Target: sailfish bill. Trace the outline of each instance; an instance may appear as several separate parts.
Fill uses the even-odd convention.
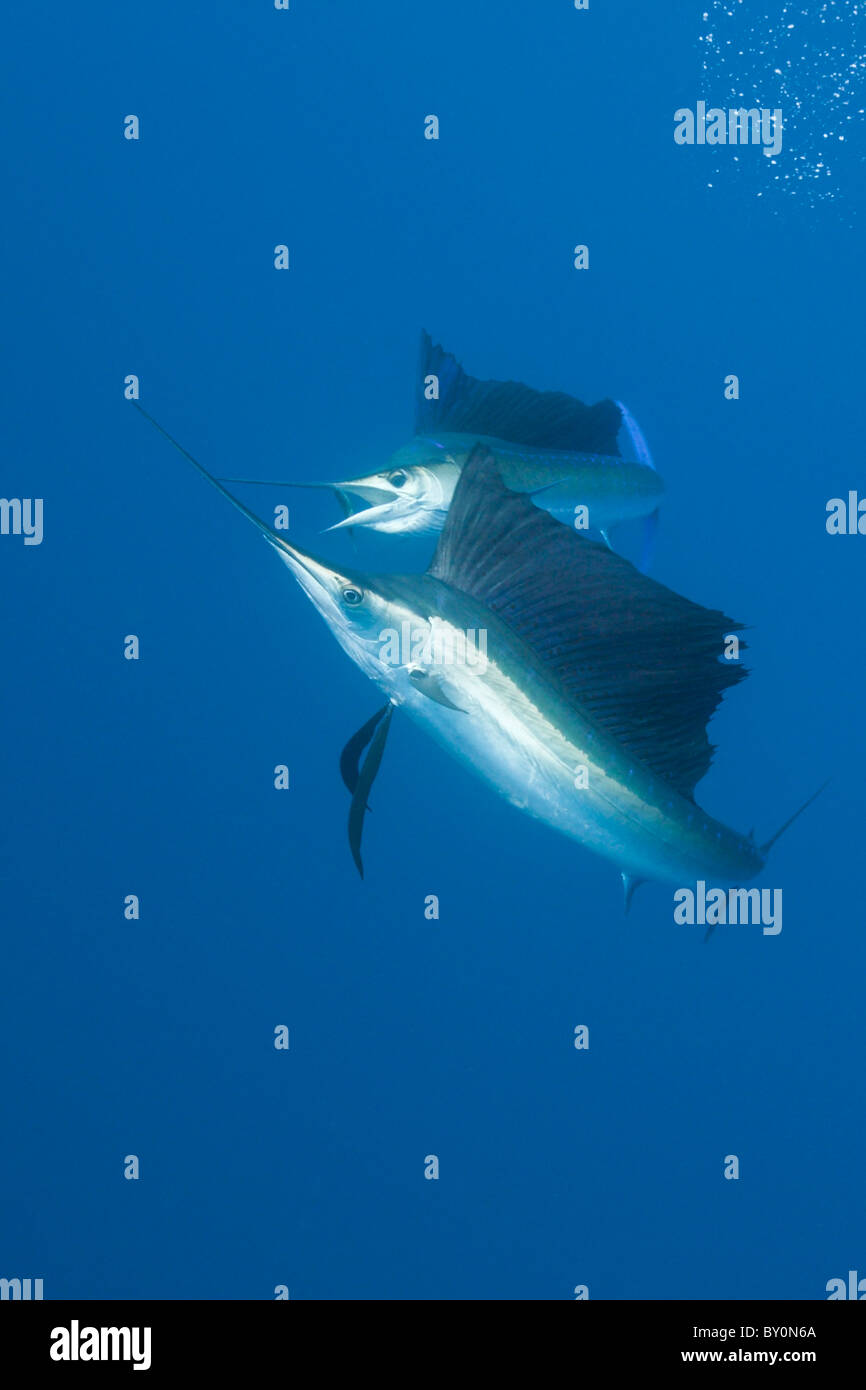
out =
[[[767,849],[716,820],[696,804],[693,791],[713,759],[706,726],[726,690],[745,676],[742,666],[721,660],[726,636],[742,627],[719,611],[703,608],[647,577],[611,550],[561,525],[526,496],[506,488],[492,452],[482,445],[474,449],[460,475],[432,563],[424,575],[368,574],[335,567],[283,541],[194,460],[197,470],[262,532],[310,598],[347,654],[381,688],[390,703],[355,783],[349,829],[360,871],[360,830],[370,784],[379,766],[392,706],[399,706],[513,805],[605,857],[623,873],[626,889],[645,879],[681,884],[701,878],[736,884],[760,872]],[[486,633],[484,663],[459,657],[461,635]],[[406,653],[382,642],[384,632],[412,633]]]

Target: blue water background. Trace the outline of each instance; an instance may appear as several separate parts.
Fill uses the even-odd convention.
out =
[[[593,1298],[823,1298],[827,1279],[866,1267],[863,1203],[863,538],[826,535],[826,500],[861,487],[864,290],[853,184],[830,209],[756,198],[760,175],[708,185],[708,150],[674,145],[673,111],[700,98],[699,5],[520,3],[292,2],[292,8],[153,0],[146,6],[36,7],[12,19],[3,96],[6,277],[2,430],[4,496],[45,498],[44,544],[1,538],[5,717],[0,832],[3,1050],[0,1275],[43,1277],[46,1298],[269,1298],[285,1283],[294,1299],[567,1299],[584,1283]],[[712,723],[719,755],[697,798],[725,822],[765,839],[828,774],[833,784],[777,846],[761,884],[784,889],[783,932],[675,926],[670,888],[643,886],[625,919],[615,869],[503,803],[405,719],[395,719],[367,830],[364,884],[349,859],[338,750],[380,701],[265,544],[122,399],[125,375],[140,376],[143,404],[216,473],[324,479],[373,469],[411,433],[416,345],[424,326],[474,373],[629,403],[668,483],[654,573],[671,587],[747,622],[751,673]],[[293,539],[350,560],[350,540],[318,535],[338,515],[323,495],[246,492],[261,508],[289,501]],[[397,568],[413,550],[365,536],[356,555],[368,567]],[[273,790],[277,763],[291,767],[291,791]],[[141,660],[123,660],[123,637],[140,636]],[[141,920],[123,920],[126,894],[140,895]],[[141,140],[122,138],[126,114],[140,115]],[[572,268],[575,244],[590,246],[589,272]],[[285,242],[292,269],[274,271],[273,246]],[[439,142],[422,138],[427,113],[441,119]],[[125,1155],[140,1156],[140,1180],[123,1179]],[[440,896],[439,922],[424,920],[425,895]],[[726,374],[740,376],[740,400],[723,399]],[[727,1154],[740,1156],[740,1180],[722,1178]],[[290,1027],[290,1051],[273,1049],[276,1025]],[[577,1024],[589,1025],[590,1051],[572,1047]],[[424,1180],[427,1154],[439,1156],[440,1180]]]

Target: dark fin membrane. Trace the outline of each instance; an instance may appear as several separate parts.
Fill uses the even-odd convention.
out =
[[[349,792],[354,794],[358,783],[360,773],[359,769],[360,757],[372,738],[377,726],[391,707],[390,703],[375,713],[350,739],[345,746],[340,756],[340,771],[342,779]]]
[[[364,821],[367,808],[367,797],[378,772],[381,763],[394,706],[390,702],[379,723],[365,759],[360,768],[358,779],[354,791],[348,819],[348,830],[350,847],[353,859],[363,880],[364,874],[361,856],[361,841]]]
[[[429,573],[485,605],[527,643],[573,705],[615,736],[633,755],[688,798],[711,764],[713,750],[705,729],[724,692],[747,674],[741,665],[721,661],[726,636],[744,626],[688,600],[641,573],[622,556],[568,528],[502,483],[492,452],[478,445],[462,470]]]
[[[480,381],[466,374],[453,355],[434,344],[428,334],[422,333],[419,375],[416,382],[417,400],[415,431],[418,435],[433,435],[443,431],[491,436],[514,443],[543,448],[621,456],[616,438],[622,423],[622,412],[615,402],[609,399],[589,406],[563,392],[539,391],[517,382]],[[426,400],[423,388],[424,379],[434,373],[439,379],[439,400]]]

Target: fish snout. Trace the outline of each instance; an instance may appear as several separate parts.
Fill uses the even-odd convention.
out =
[[[420,499],[402,490],[396,483],[392,483],[384,475],[373,483],[367,480],[349,480],[331,484],[346,512],[344,518],[327,529],[331,531],[362,525],[383,532],[412,530],[411,519],[422,506]],[[369,505],[354,511],[350,510],[356,497]]]
[[[389,483],[384,476],[373,483],[364,479],[341,481],[329,485],[339,493],[357,497],[373,505],[383,504],[400,496],[399,488]]]

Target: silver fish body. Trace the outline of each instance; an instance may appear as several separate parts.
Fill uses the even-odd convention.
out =
[[[456,759],[471,769],[512,805],[608,859],[630,877],[686,884],[701,876],[717,883],[739,883],[756,875],[765,861],[751,839],[724,826],[629,754],[602,726],[573,707],[528,646],[491,612],[433,576],[358,576],[354,580],[378,615],[367,638],[359,631],[356,614],[350,624],[337,624],[320,608],[339,642],[356,663],[396,705],[401,706]],[[427,668],[453,707],[421,693],[411,679],[412,653],[400,664],[382,661],[382,631],[402,631],[406,624],[416,640],[439,631],[439,647],[458,652],[466,634],[486,633],[485,661],[466,659]],[[284,562],[298,576],[298,561],[284,554]]]
[[[350,658],[388,697],[511,804],[613,862],[631,884],[646,878],[685,886],[699,878],[737,885],[756,876],[779,833],[761,847],[698,808],[690,792],[712,761],[704,727],[723,691],[743,676],[719,662],[724,631],[739,625],[656,584],[605,547],[575,535],[503,485],[493,456],[480,449],[468,462],[429,571],[418,575],[372,575],[334,566],[289,544],[236,498],[160,426],[152,422],[216,489],[259,530],[300,584]]]
[[[435,533],[441,530],[463,467],[474,448],[481,443],[494,454],[504,483],[514,492],[531,494],[537,505],[565,523],[601,531],[619,523],[652,515],[658,506],[665,487],[658,473],[650,465],[609,455],[579,453],[515,444],[492,436],[443,432],[433,436],[418,436],[394,452],[383,471],[335,483],[333,489],[346,498],[355,495],[370,505],[348,515],[332,529],[361,526],[389,534]]]

